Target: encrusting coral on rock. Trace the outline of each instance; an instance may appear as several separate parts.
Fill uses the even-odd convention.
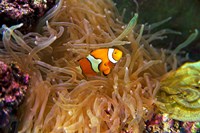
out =
[[[24,23],[24,25],[21,30],[22,31],[26,33],[34,28],[34,27],[37,22],[50,8],[54,6],[55,2],[55,0],[1,0],[0,3],[0,18],[4,18],[0,20],[0,26],[3,24],[10,26],[15,24]]]
[[[16,64],[12,63],[9,65],[5,64],[5,63],[0,61],[0,131],[10,130],[5,128],[10,125],[8,124],[10,123],[13,116],[15,117],[18,107],[22,104],[23,100],[25,97],[26,92],[28,88],[29,82],[29,75],[22,72]]]

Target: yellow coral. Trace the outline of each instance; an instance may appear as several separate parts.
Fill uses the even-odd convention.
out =
[[[199,121],[200,119],[200,61],[192,63],[186,63],[183,65],[177,70],[172,72],[166,76],[165,76],[161,82],[161,89],[157,95],[159,103],[158,101],[157,103],[158,107],[163,111],[167,113],[168,113],[171,118],[183,121]]]

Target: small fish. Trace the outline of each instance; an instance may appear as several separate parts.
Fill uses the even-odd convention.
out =
[[[81,69],[83,74],[87,76],[94,76],[101,72],[105,75],[108,75],[110,73],[111,69],[114,65],[115,64],[121,59],[122,55],[122,51],[119,50],[114,48],[104,48],[102,49],[98,49],[93,51],[85,58],[83,58],[79,60],[80,68]]]

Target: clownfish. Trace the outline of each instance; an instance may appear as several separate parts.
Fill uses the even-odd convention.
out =
[[[87,76],[94,76],[101,72],[105,75],[107,75],[109,74],[111,70],[114,65],[115,64],[121,59],[122,55],[122,51],[119,50],[114,48],[104,48],[102,49],[98,49],[93,51],[85,58],[83,58],[78,61],[80,65],[80,68],[83,74]]]

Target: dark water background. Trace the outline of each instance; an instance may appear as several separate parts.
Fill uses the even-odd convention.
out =
[[[194,29],[197,29],[199,32],[199,34],[197,38],[194,42],[184,49],[187,52],[189,52],[189,57],[194,61],[200,60],[200,4],[200,0],[137,0],[138,4],[138,9],[137,7],[134,1],[135,0],[114,0],[117,4],[117,8],[118,8],[120,13],[122,12],[125,7],[127,10],[126,12],[124,22],[128,22],[132,16],[131,12],[138,12],[139,14],[139,18],[138,23],[142,24],[146,23],[150,23],[149,24],[161,21],[169,17],[172,17],[172,19],[155,30],[163,29],[165,28],[169,28],[173,30],[179,31],[183,34],[181,35],[168,35],[168,38],[165,39],[161,41],[156,41],[153,45],[157,47],[162,47],[167,48],[171,47],[174,48],[178,45],[186,40],[189,35],[194,32]]]

